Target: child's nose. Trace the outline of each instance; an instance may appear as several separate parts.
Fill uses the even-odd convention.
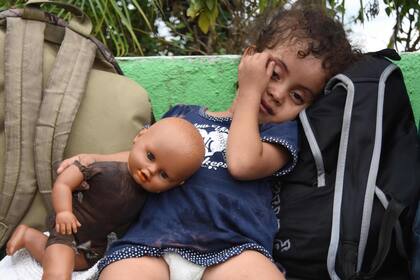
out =
[[[284,101],[284,100],[287,95],[288,94],[284,91],[286,90],[277,89],[269,92],[269,96],[272,98],[273,102],[277,105],[281,105]]]

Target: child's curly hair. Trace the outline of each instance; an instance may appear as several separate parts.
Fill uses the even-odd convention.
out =
[[[311,55],[322,60],[322,65],[329,75],[332,76],[343,70],[362,55],[360,50],[352,48],[341,23],[328,16],[325,10],[318,6],[310,5],[305,5],[303,1],[299,1],[289,9],[283,8],[279,10],[272,16],[268,16],[262,27],[259,25],[255,42],[256,51],[260,52],[266,49],[270,49],[274,48],[280,44],[290,44],[295,45],[299,43],[302,45],[296,55],[301,58]]]

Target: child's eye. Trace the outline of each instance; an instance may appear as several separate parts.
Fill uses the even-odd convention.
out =
[[[293,91],[289,93],[291,94],[290,95],[294,103],[298,105],[303,105],[305,102],[304,98],[302,96],[299,92]]]
[[[160,173],[161,178],[166,179],[170,178],[169,177],[166,172],[162,171]]]
[[[272,74],[271,79],[275,81],[279,80],[280,76],[278,75],[280,74],[275,71],[273,71]]]
[[[147,157],[150,161],[154,161],[155,159],[155,155],[154,157],[153,153],[149,152],[148,151],[146,155]]]

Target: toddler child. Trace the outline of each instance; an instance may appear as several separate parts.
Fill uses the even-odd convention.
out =
[[[126,231],[128,227],[137,217],[143,206],[148,192],[157,193],[168,190],[181,184],[199,168],[204,156],[204,144],[198,131],[191,123],[180,118],[164,118],[148,128],[142,129],[134,139],[132,148],[128,155],[128,162],[97,162],[85,167],[77,161],[58,176],[52,190],[52,199],[55,212],[54,216],[50,217],[49,238],[38,230],[22,225],[18,226],[7,244],[7,254],[11,255],[21,248],[26,248],[36,260],[43,264],[44,272],[43,279],[70,279],[72,270],[81,270],[89,268],[103,256],[107,245],[107,235],[114,231],[119,237]]]
[[[300,112],[312,103],[329,78],[346,67],[356,56],[347,39],[342,25],[329,17],[322,10],[304,7],[299,3],[287,10],[281,10],[262,27],[255,48],[247,49],[241,59],[238,70],[238,92],[233,104],[224,112],[212,112],[201,106],[178,105],[167,112],[164,117],[178,116],[188,120],[200,129],[206,146],[205,158],[200,169],[180,187],[164,193],[150,195],[138,220],[121,239],[112,244],[106,255],[99,263],[100,280],[117,279],[153,279],[189,280],[194,279],[216,280],[225,279],[284,279],[283,268],[272,260],[273,241],[279,225],[271,205],[272,193],[271,188],[272,180],[291,171],[297,161],[298,147],[298,131],[296,118]],[[114,158],[118,155],[93,155],[86,158],[86,162]]]

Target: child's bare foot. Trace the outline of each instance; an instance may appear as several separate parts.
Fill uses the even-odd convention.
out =
[[[28,226],[21,224],[23,225],[20,225],[16,228],[7,244],[6,249],[7,256],[8,255],[12,255],[18,250],[24,247],[24,240],[25,232],[27,231],[28,227]]]

